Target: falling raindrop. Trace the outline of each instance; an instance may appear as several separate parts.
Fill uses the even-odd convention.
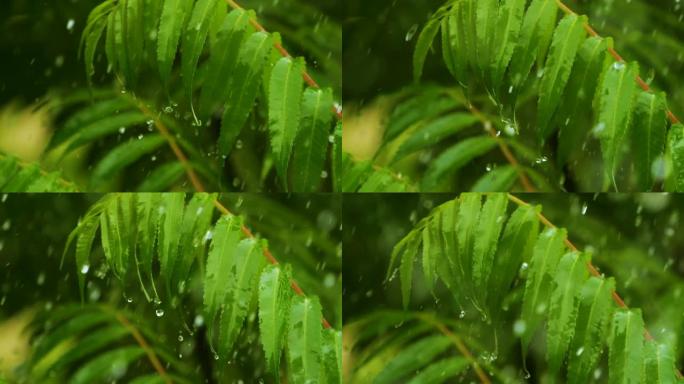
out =
[[[416,33],[418,29],[418,24],[413,24],[407,32],[406,36],[405,37],[405,41],[408,42],[412,40]]]
[[[83,274],[87,274],[89,270],[89,265],[87,264],[85,264],[81,267],[80,272]]]
[[[157,317],[162,317],[164,314],[164,310],[160,308],[159,308],[155,310],[155,313]]]
[[[581,214],[584,215],[586,214],[588,209],[588,206],[585,202],[582,206],[581,210]]]
[[[67,23],[66,27],[68,31],[73,31],[73,30],[75,26],[75,20],[73,19],[69,19]]]

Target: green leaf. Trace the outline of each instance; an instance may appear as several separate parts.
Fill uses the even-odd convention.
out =
[[[596,89],[596,83],[604,69],[610,65],[612,59],[607,53],[607,47],[612,46],[612,40],[595,37],[585,39],[579,50],[564,94],[563,101],[559,106],[557,119],[559,128],[557,158],[559,164],[564,164],[572,157],[577,157],[578,150],[586,139],[587,133],[591,130],[592,122],[582,111],[591,109]]]
[[[219,140],[219,153],[224,156],[229,155],[251,111],[259,89],[260,75],[264,66],[273,41],[271,36],[264,32],[258,32],[251,35],[245,42],[240,50],[237,66],[232,81],[228,98],[230,102],[226,104],[221,123],[221,128]]]
[[[430,292],[434,292],[434,283],[437,277],[436,264],[438,258],[442,257],[441,248],[439,245],[439,238],[440,234],[431,227],[427,225],[422,231],[422,266],[425,279],[425,283],[427,288]]]
[[[451,357],[440,360],[428,366],[410,380],[407,384],[439,384],[447,382],[451,379],[457,377],[467,369],[469,365],[469,361],[462,357]]]
[[[194,115],[193,98],[194,84],[195,76],[200,57],[202,55],[211,24],[211,11],[216,9],[217,0],[198,0],[195,4],[189,20],[184,32],[181,50],[182,52],[181,69],[185,89]]]
[[[334,329],[324,329],[323,331],[322,364],[324,369],[326,380],[323,382],[334,384],[342,384],[342,332]]]
[[[280,361],[286,330],[292,297],[290,288],[291,272],[289,266],[282,268],[278,265],[268,265],[260,277],[259,290],[259,323],[261,335],[261,341],[266,358],[269,371],[275,375],[276,381],[279,381],[279,369]]]
[[[230,276],[235,263],[234,253],[242,237],[241,231],[242,221],[241,217],[224,215],[218,220],[211,235],[213,236],[207,259],[204,282],[204,294],[203,298],[204,306],[204,312],[208,323],[213,325],[220,308],[221,303],[223,303],[230,288],[229,284],[223,283]],[[209,327],[210,333],[214,327]]]
[[[84,218],[84,219],[79,225],[78,231],[79,231],[78,237],[76,243],[75,257],[80,291],[82,301],[85,285],[85,277],[90,268],[90,255],[93,241],[99,227],[100,220],[98,216],[92,215]]]
[[[373,384],[388,384],[400,382],[400,379],[427,365],[436,357],[448,349],[451,343],[448,337],[440,335],[436,335],[423,338],[416,342],[400,349],[398,353],[385,367],[376,377]]]
[[[475,158],[485,154],[498,145],[495,139],[487,136],[478,136],[463,140],[445,151],[432,161],[426,173],[424,184],[429,189],[435,186],[439,180],[443,179],[447,174],[456,172]]]
[[[472,277],[476,294],[479,300],[480,305],[484,304],[487,299],[487,293],[494,262],[494,256],[496,252],[500,234],[506,219],[506,212],[508,201],[508,196],[504,193],[496,193],[487,196],[485,203],[483,206],[477,226],[474,235],[474,240],[472,264]],[[481,308],[486,313],[487,309]]]
[[[617,62],[605,71],[598,93],[598,117],[594,132],[600,138],[604,164],[604,190],[611,184],[617,189],[615,174],[620,164],[624,140],[627,136],[631,118],[633,101],[636,95],[637,87],[635,80],[638,74],[638,67],[636,63],[625,64],[621,62]]]
[[[498,27],[495,29],[494,40],[492,44],[492,60],[490,66],[492,81],[492,86],[496,93],[501,87],[504,75],[513,56],[519,36],[524,13],[526,0],[504,0],[503,4],[499,8],[497,22]]]
[[[654,340],[650,340],[645,342],[644,352],[645,378],[650,382],[661,384],[674,384],[679,381],[676,374],[674,353],[671,347],[667,344],[660,344]]]
[[[335,128],[333,139],[334,139],[332,153],[332,169],[333,191],[336,192],[343,192],[342,185],[342,181],[344,176],[343,172],[344,158],[342,148],[342,123],[338,122]]]
[[[177,291],[180,295],[185,292],[186,284],[195,260],[200,258],[204,252],[204,247],[205,239],[210,228],[210,222],[214,211],[213,209],[216,196],[211,194],[203,193],[195,193],[186,207],[182,219],[182,223],[180,228],[180,232],[175,235],[180,237],[178,257],[173,265],[173,273],[171,283],[173,292]]]
[[[405,180],[394,174],[391,170],[384,168],[372,170],[366,181],[363,181],[362,185],[358,188],[358,192],[363,193],[395,192],[405,192],[411,189]]]
[[[523,351],[526,351],[532,337],[545,316],[549,305],[548,301],[553,285],[553,280],[559,261],[565,250],[564,240],[567,238],[565,229],[550,228],[543,231],[538,237],[528,269],[528,275],[525,286],[522,311],[522,319],[525,323],[525,330],[521,339]]]
[[[309,193],[319,191],[323,171],[328,151],[330,130],[332,118],[330,107],[333,103],[332,89],[316,90],[310,88],[305,90],[302,99],[302,111],[301,126],[294,145],[292,165],[292,188],[294,192],[300,192]]]
[[[423,73],[423,69],[426,57],[439,30],[440,26],[439,19],[431,18],[422,30],[417,40],[415,49],[413,55],[413,76],[415,81],[418,82]]]
[[[47,148],[53,149],[67,141],[85,127],[98,125],[105,122],[114,115],[120,113],[128,112],[133,106],[130,101],[122,98],[115,98],[101,101],[82,109],[70,116],[68,120],[64,123],[62,128],[57,130],[51,140]]]
[[[667,151],[667,155],[670,171],[666,181],[666,190],[676,192],[684,192],[684,125],[679,124],[672,125],[668,134]]]
[[[395,162],[416,151],[432,146],[449,137],[478,122],[479,120],[475,115],[467,113],[453,113],[435,119],[416,129],[402,144],[395,155],[393,161]]]
[[[169,81],[176,56],[181,34],[185,29],[186,22],[194,3],[194,0],[165,0],[164,3],[159,28],[158,36],[157,57],[162,83],[168,86]]]
[[[31,360],[34,364],[40,362],[46,355],[63,341],[80,333],[91,329],[109,320],[110,316],[101,312],[86,312],[67,320],[64,324],[60,324],[57,328],[53,329],[42,338],[33,349]]]
[[[609,342],[609,383],[624,384],[640,384],[644,365],[643,350],[644,339],[643,335],[644,331],[644,325],[640,309],[619,309],[614,313],[613,317],[610,337]]]
[[[511,62],[509,75],[512,80],[511,85],[513,89],[517,89],[524,84],[534,63],[538,56],[541,56],[544,40],[544,36],[553,31],[553,26],[556,20],[557,6],[554,0],[533,0],[530,5],[525,14],[519,37],[517,46]]]
[[[137,346],[131,346],[129,347],[123,347],[112,351],[106,352],[94,358],[82,366],[75,372],[70,381],[73,384],[86,384],[96,382],[109,381],[117,379],[123,369],[124,373],[130,364],[145,355],[145,351],[141,348]]]
[[[69,152],[105,136],[118,133],[123,129],[143,124],[150,118],[145,115],[137,111],[132,111],[110,116],[102,120],[97,121],[87,126],[82,127],[75,136],[64,153],[65,155]]]
[[[230,353],[234,348],[234,344],[246,318],[260,272],[263,267],[264,259],[261,246],[255,238],[247,238],[240,241],[232,253],[233,265],[230,274],[227,279],[229,288],[222,305],[219,341],[219,357],[229,358]]]
[[[449,70],[456,80],[462,85],[468,84],[468,56],[462,52],[466,52],[467,46],[467,41],[464,35],[464,26],[460,21],[461,9],[464,5],[460,2],[454,2],[450,11],[443,19],[441,27],[442,49],[444,60]]]
[[[647,191],[652,189],[654,184],[652,169],[657,159],[661,159],[665,149],[666,131],[667,127],[666,112],[667,108],[665,94],[663,93],[654,94],[640,91],[636,98],[634,112],[632,131],[632,148],[634,149],[635,165],[638,181],[638,187],[640,191]]]
[[[137,189],[138,192],[147,192],[166,191],[178,181],[185,172],[185,168],[182,163],[174,161],[163,165],[155,169],[149,173]]]
[[[400,268],[400,273],[402,297],[402,303],[405,310],[408,306],[411,298],[411,292],[413,277],[413,267],[418,253],[418,249],[420,245],[421,237],[418,232],[413,232],[402,254]]]
[[[161,231],[159,237],[160,253],[159,251],[160,270],[160,274],[164,281],[168,292],[171,292],[171,282],[173,275],[174,265],[179,255],[179,245],[183,214],[185,207],[185,195],[181,193],[170,193],[161,195],[161,202],[160,209],[163,215]]]
[[[137,196],[137,207],[138,247],[136,255],[136,262],[138,270],[138,276],[143,290],[149,302],[150,297],[142,280],[143,275],[149,280],[154,292],[155,299],[158,299],[152,268],[155,254],[161,251],[161,247],[159,241],[162,214],[160,211],[161,201],[161,194],[155,193],[139,193]]]
[[[293,302],[289,319],[288,336],[288,359],[289,375],[293,384],[302,384],[310,382],[316,382],[320,376],[322,326],[321,321],[321,305],[316,297],[305,297],[297,296]]]
[[[108,346],[123,339],[127,336],[130,336],[130,332],[118,324],[116,324],[105,328],[101,328],[79,339],[78,347],[69,349],[67,352],[60,356],[58,360],[53,363],[50,367],[50,371],[58,371],[80,360],[85,357],[90,356]]]
[[[299,123],[301,115],[301,105],[303,85],[302,76],[304,65],[303,59],[281,58],[274,67],[271,75],[269,101],[269,126],[272,150],[274,156],[277,171],[287,190],[287,171],[295,139],[299,130]]]
[[[611,295],[615,288],[615,283],[613,279],[590,277],[581,288],[580,303],[577,319],[577,325],[569,356],[568,383],[573,384],[588,383],[591,379],[592,372],[597,363],[607,335],[607,325],[613,310],[612,306]]]
[[[553,39],[541,82],[539,94],[538,113],[538,122],[537,129],[541,139],[546,140],[555,127],[551,125],[553,116],[561,102],[561,98],[571,72],[577,52],[585,37],[584,25],[588,22],[586,16],[578,17],[574,13],[563,18],[554,32]]]
[[[253,13],[242,10],[234,10],[226,16],[217,34],[216,42],[212,47],[210,56],[208,61],[206,79],[202,87],[200,99],[200,109],[203,117],[208,118],[228,100],[234,72],[238,64],[238,53],[247,36],[248,19],[254,17]]]
[[[589,259],[583,254],[572,252],[564,255],[561,259],[554,278],[556,284],[551,293],[548,325],[547,326],[547,353],[550,372],[558,372],[567,353],[571,341],[575,335],[576,323],[580,302],[580,295],[582,286],[587,278],[587,273],[586,265]]]
[[[477,54],[476,59],[477,64],[481,78],[488,82],[489,77],[485,75],[489,73],[493,48],[492,46],[497,20],[499,4],[499,0],[478,0],[476,12],[476,33],[477,41],[476,50]]]
[[[521,267],[522,263],[530,260],[539,231],[539,221],[537,217],[541,207],[523,206],[516,209],[510,217],[503,232],[497,251],[491,275],[489,292],[508,292]],[[488,303],[490,308],[497,314],[497,309],[502,307],[502,297],[490,294]]]
[[[397,106],[391,115],[385,131],[385,141],[391,141],[413,125],[423,120],[430,120],[458,107],[462,104],[452,97],[447,97],[439,92],[432,90],[420,94]]]
[[[471,189],[474,192],[490,192],[505,191],[509,190],[514,186],[518,176],[518,171],[516,167],[511,165],[506,165],[504,166],[500,166],[488,172],[483,176],[478,179]]]
[[[96,19],[91,25],[90,21],[83,33],[83,38],[81,44],[85,46],[85,55],[84,57],[86,76],[89,86],[92,86],[92,77],[95,71],[94,64],[95,55],[97,47],[107,25],[106,14],[103,14]],[[105,6],[111,9],[113,5],[113,1],[108,1],[101,4],[98,8]],[[94,12],[98,9],[96,8],[93,12]]]
[[[458,275],[457,279],[462,281],[467,288],[463,293],[466,297],[472,298],[473,293],[472,280],[473,260],[474,248],[477,224],[480,220],[481,201],[482,195],[475,193],[462,193],[459,198],[459,202],[458,206],[454,205],[454,209],[448,208],[443,218],[442,227],[445,232],[446,242],[446,248],[452,250],[449,254],[451,258],[451,262]],[[457,206],[458,212],[454,212]]]
[[[150,134],[141,139],[133,139],[125,143],[118,146],[109,152],[96,166],[92,175],[91,185],[94,189],[103,184],[124,168],[139,160],[143,156],[156,150],[167,142],[165,138],[157,134]]]

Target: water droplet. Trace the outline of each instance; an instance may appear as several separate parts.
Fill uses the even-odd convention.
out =
[[[581,210],[581,214],[584,215],[585,215],[588,209],[588,206],[585,202],[582,206]]]
[[[576,356],[581,356],[584,351],[584,347],[580,347],[576,352]]]
[[[243,148],[244,144],[243,144],[242,140],[237,140],[235,146],[237,150],[238,148],[238,150]]]
[[[540,164],[545,163],[548,161],[548,157],[544,156],[538,157],[535,161],[536,164]]]
[[[328,172],[324,170],[324,171],[321,172],[321,178],[325,179],[326,178],[328,177]]]
[[[73,31],[73,30],[75,26],[75,20],[73,19],[69,19],[67,23],[66,28],[69,31]]]
[[[204,319],[202,315],[196,315],[193,323],[194,327],[197,328],[201,327],[204,323]]]
[[[128,303],[132,303],[133,302],[133,298],[131,297],[127,297],[126,300]]]
[[[155,310],[155,313],[157,317],[162,317],[164,314],[164,310],[160,308],[159,308]]]
[[[45,274],[46,273],[42,272],[38,275],[37,280],[37,284],[38,286],[42,286],[44,284],[45,280]]]
[[[526,323],[523,319],[519,319],[517,320],[516,320],[513,326],[514,335],[518,336],[518,337],[523,335],[525,333],[526,329]]]
[[[522,272],[526,271],[527,270],[529,266],[527,262],[523,262],[521,265],[520,270]]]
[[[83,274],[87,274],[89,270],[89,265],[87,264],[85,264],[81,267],[80,272]]]
[[[181,342],[185,339],[184,338],[183,336],[179,334],[178,337],[178,341]]]
[[[124,134],[126,131],[126,127],[120,127],[119,129],[119,133],[122,134]]]
[[[621,69],[625,68],[625,63],[620,61],[615,61],[617,62],[613,63],[612,68],[615,70],[623,70]]]
[[[405,37],[405,41],[408,42],[412,40],[412,39],[415,35],[418,29],[418,24],[415,24],[410,27],[410,28],[407,32],[407,33]]]
[[[7,221],[6,219],[2,225],[2,230],[7,231],[10,229],[11,225],[11,222],[8,218]]]
[[[335,139],[334,135],[329,135],[328,139],[329,143],[332,143],[330,144],[334,143]]]
[[[461,310],[459,314],[459,318],[463,319],[465,317],[466,313],[466,311],[465,310]]]

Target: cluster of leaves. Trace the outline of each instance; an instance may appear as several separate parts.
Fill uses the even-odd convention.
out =
[[[0,190],[7,192],[53,192],[57,191],[70,192],[76,192],[75,186],[62,179],[59,173],[48,173],[44,171],[36,164],[23,164],[14,157],[0,153]]]
[[[498,345],[498,334],[508,338],[512,328],[514,337],[521,341],[523,353],[522,363],[535,336],[545,336],[547,373],[553,378],[562,375],[568,383],[589,383],[601,363],[601,352],[608,347],[609,382],[647,382],[668,383],[677,382],[672,344],[657,342],[646,335],[640,309],[620,308],[610,299],[615,289],[614,280],[590,271],[590,254],[568,248],[565,229],[550,227],[540,231],[539,206],[521,205],[510,214],[508,204],[509,196],[501,193],[488,195],[482,204],[482,194],[464,193],[457,199],[438,206],[430,215],[420,221],[394,248],[387,277],[391,281],[398,272],[401,281],[402,301],[408,307],[414,282],[414,264],[420,258],[425,286],[436,295],[439,281],[462,309],[469,305],[480,314],[484,325],[494,337],[493,344]],[[369,316],[363,323],[375,325],[360,335],[381,335],[393,324],[419,320],[398,335],[388,336],[368,346],[376,356],[384,356],[388,372],[372,368],[372,361],[360,366],[357,373],[374,373],[378,378],[399,373],[398,379],[418,370],[431,371],[446,362],[438,360],[454,341],[452,336],[431,334],[435,321],[429,313],[378,313]],[[415,356],[421,351],[433,351],[424,341],[435,338],[441,347],[426,355],[424,360],[409,359],[403,352],[409,351]],[[450,362],[454,372],[448,377],[460,375],[457,362]],[[487,345],[487,336],[478,342]],[[447,378],[441,378],[432,382],[443,382]]]
[[[548,170],[540,175],[527,167],[514,164],[496,169],[496,179],[505,180],[504,186],[514,187],[516,173],[529,173],[537,189],[548,190],[566,182],[564,173],[551,169],[567,167],[580,186],[593,190],[624,189],[680,191],[682,187],[682,124],[668,126],[665,94],[641,90],[635,80],[639,74],[638,64],[615,61],[610,54],[612,39],[586,35],[587,17],[567,14],[557,25],[558,5],[554,0],[533,0],[526,9],[527,0],[486,1],[454,0],[446,3],[431,17],[418,38],[414,55],[414,77],[420,79],[426,58],[437,35],[441,35],[441,52],[446,67],[464,91],[465,99],[452,91],[438,99],[431,90],[423,90],[415,99],[400,103],[393,112],[384,139],[385,143],[394,142],[395,153],[389,156],[394,162],[408,154],[437,146],[479,120],[485,124],[485,131],[492,131],[496,125],[496,135],[503,134],[517,152],[536,155],[533,164],[549,163]],[[466,164],[496,148],[496,139],[473,133],[461,135],[456,144],[450,143],[428,166],[422,185],[425,190],[434,190],[447,184],[442,176],[454,174]],[[498,118],[479,115],[466,107],[475,102],[480,89],[487,91],[483,101],[489,99],[498,111]],[[582,172],[588,163],[599,163],[595,173]],[[439,100],[427,108],[415,108],[427,100]],[[535,98],[535,108],[519,108]],[[534,128],[521,130],[519,120]],[[590,156],[598,151],[598,159]]]
[[[333,328],[323,329],[320,303],[315,296],[294,296],[290,288],[291,275],[290,266],[266,265],[265,241],[248,235],[240,216],[223,215],[212,225],[216,195],[196,194],[186,203],[184,194],[118,194],[106,196],[91,207],[69,237],[64,255],[69,252],[74,242],[77,274],[82,293],[89,277],[97,270],[109,271],[126,286],[138,284],[147,301],[154,304],[158,316],[163,316],[165,310],[201,307],[202,324],[207,329],[207,339],[218,360],[231,361],[240,336],[253,320],[251,313],[258,312],[260,337],[268,369],[277,379],[280,373],[281,355],[287,355],[287,375],[292,382],[341,382],[341,333]],[[75,322],[89,328],[94,324],[77,320],[86,313],[71,313],[74,318],[61,327],[45,330],[45,337],[39,340],[53,340],[48,344],[35,347],[46,354],[58,344],[54,341],[74,336],[86,329],[68,325]],[[61,373],[76,364],[97,365],[103,355],[89,357],[80,355],[53,368]],[[92,248],[98,233],[104,257],[95,257]],[[135,360],[143,356],[140,351],[114,349]],[[202,291],[198,304],[195,290]],[[32,364],[39,364],[40,355],[32,360]],[[92,348],[104,348],[107,344],[101,343]],[[200,287],[194,286],[193,281],[202,281]],[[179,315],[183,322],[188,322],[185,315]],[[112,340],[102,333],[101,338]]]
[[[332,88],[303,87],[307,75],[303,58],[282,57],[280,35],[263,32],[253,11],[234,9],[228,13],[228,4],[222,0],[149,1],[145,0],[106,0],[92,10],[82,36],[81,48],[89,84],[101,65],[101,57],[106,57],[106,74],[114,73],[117,81],[110,89],[72,92],[52,100],[51,105],[60,125],[48,149],[62,157],[87,146],[89,162],[97,164],[88,180],[88,189],[103,190],[115,188],[150,190],[187,189],[182,173],[196,171],[206,188],[213,190],[240,189],[258,190],[269,189],[308,192],[331,189],[331,145],[341,141],[341,128],[335,129]],[[145,169],[148,175],[139,175],[131,180],[115,177],[134,167]],[[187,156],[186,162],[174,147],[176,143]],[[233,170],[226,167],[228,161],[236,165]],[[168,144],[172,150],[163,149]]]

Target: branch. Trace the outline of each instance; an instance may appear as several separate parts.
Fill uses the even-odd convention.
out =
[[[636,81],[638,84],[644,91],[648,92],[652,91],[651,90],[650,86],[637,74]],[[564,13],[569,14],[577,14],[566,5],[560,0],[556,0],[557,5]],[[608,51],[614,59],[618,62],[623,62],[625,61],[614,48],[608,46]],[[594,37],[601,37],[591,26],[590,24],[586,23],[584,27],[588,34]],[[667,109],[667,116],[672,124],[676,124],[680,122],[680,121],[674,114],[670,109]]]
[[[267,260],[270,264],[275,265],[279,264],[278,260],[276,259],[267,247],[263,247],[263,254]],[[235,215],[217,200],[214,200],[214,206],[223,214],[232,216]],[[291,281],[291,287],[297,295],[302,296],[306,296],[302,289],[293,278]],[[241,230],[246,237],[250,238],[254,238],[255,236],[247,226],[243,224]],[[331,324],[327,321],[325,317],[322,317],[322,323],[325,329],[331,328]]]
[[[621,308],[630,309],[615,289],[612,293],[613,301]],[[509,193],[508,194],[508,199],[519,206],[529,207],[530,204]],[[541,223],[550,228],[557,228],[554,224],[549,221],[540,211],[537,215]],[[589,270],[590,274],[596,277],[601,277],[601,273],[596,268],[590,261],[587,264],[587,269]],[[566,246],[573,251],[578,251],[578,249],[567,237],[564,241]],[[647,340],[655,340],[648,330],[649,329],[644,329],[644,334]],[[682,374],[677,368],[677,376],[682,379]]]
[[[153,112],[137,99],[133,99],[139,110],[154,121],[154,125],[163,137],[167,140],[168,144],[183,167],[190,181],[197,192],[205,192],[206,190],[204,186],[195,172],[187,157],[182,150],[174,137],[163,123]]]
[[[320,86],[316,82],[309,74],[305,69],[302,76],[307,84],[311,87],[315,89],[320,89]],[[288,51],[281,44],[276,42],[274,46],[280,53],[284,57],[288,58],[292,57]],[[268,32],[258,21],[254,19],[250,19],[250,24],[257,30],[263,32]],[[338,120],[342,120],[343,116],[341,108],[339,108],[335,105],[333,105],[332,108]],[[226,0],[226,2],[231,8],[236,9],[242,10],[243,8],[234,0]]]
[[[103,309],[113,314],[116,318],[131,334],[145,352],[151,364],[166,384],[172,384],[173,382],[169,376],[152,348],[146,341],[142,335],[138,330],[128,319],[115,309],[111,308],[103,307]]]

